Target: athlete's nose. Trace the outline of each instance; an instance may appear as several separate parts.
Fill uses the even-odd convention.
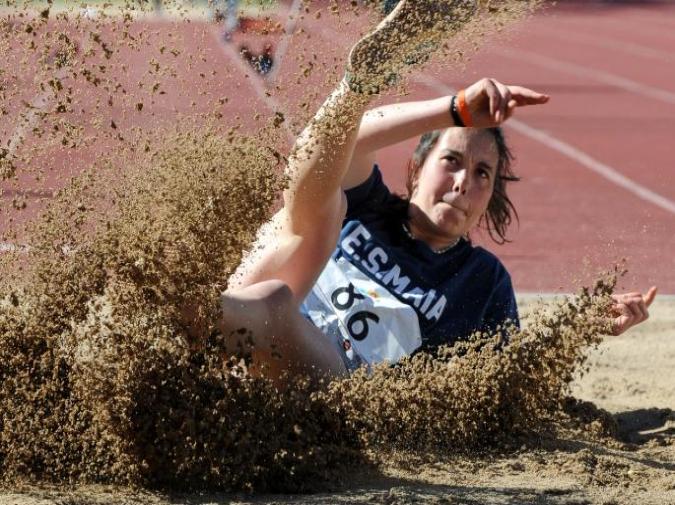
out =
[[[455,172],[454,173],[453,192],[462,194],[466,194],[467,190],[467,173],[466,169],[462,169]]]

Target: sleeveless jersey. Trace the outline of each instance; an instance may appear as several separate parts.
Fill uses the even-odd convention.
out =
[[[302,304],[301,310],[340,350],[348,370],[385,361],[392,364],[418,350],[429,350],[467,337],[475,331],[490,331],[506,321],[518,324],[518,313],[510,277],[503,265],[493,254],[462,239],[456,246],[441,254],[434,252],[424,242],[408,237],[401,225],[383,212],[396,198],[386,187],[377,165],[370,177],[361,185],[346,191],[348,208],[336,249],[312,290]]]

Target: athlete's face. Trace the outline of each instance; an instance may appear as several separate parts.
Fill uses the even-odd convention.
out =
[[[492,133],[484,129],[462,128],[450,128],[443,133],[427,157],[419,173],[411,200],[412,206],[424,214],[423,224],[417,219],[417,225],[425,228],[427,232],[439,239],[452,240],[465,234],[478,224],[481,217],[486,211],[493,192],[499,157],[497,146]]]

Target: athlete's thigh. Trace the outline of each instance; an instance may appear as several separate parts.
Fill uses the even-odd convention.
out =
[[[286,321],[273,330],[269,326],[260,328],[261,332],[272,333],[268,336],[275,345],[265,348],[259,347],[254,350],[254,372],[258,369],[265,375],[272,378],[282,378],[286,371],[290,376],[301,375],[306,375],[318,380],[325,379],[332,379],[346,376],[348,373],[337,346],[313,324],[302,315],[298,309],[287,313]],[[257,339],[254,333],[253,338]]]
[[[318,378],[329,376],[334,377],[346,374],[346,369],[336,346],[317,328],[301,314],[298,305],[293,299],[290,289],[282,282],[275,280],[270,280],[236,290],[231,290],[221,295],[222,320],[219,327],[223,333],[232,337],[240,336],[242,342],[231,341],[234,349],[246,345],[250,340],[253,344],[252,353],[254,360],[254,369],[272,377],[280,377],[284,372],[309,374]]]

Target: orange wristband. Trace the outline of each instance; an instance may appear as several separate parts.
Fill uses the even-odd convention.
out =
[[[457,94],[457,105],[458,111],[463,122],[466,127],[473,127],[473,122],[468,107],[466,103],[465,94],[465,90],[463,89]]]

